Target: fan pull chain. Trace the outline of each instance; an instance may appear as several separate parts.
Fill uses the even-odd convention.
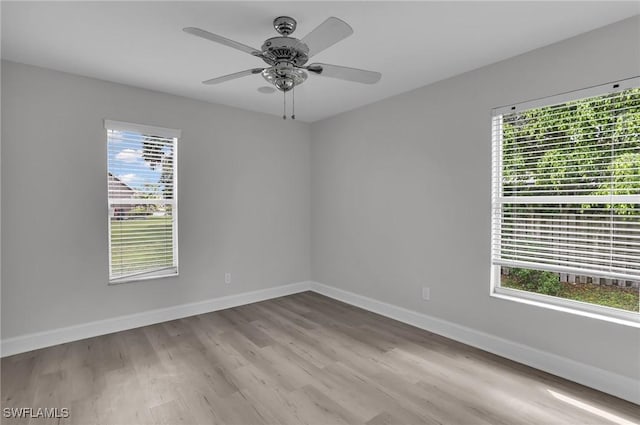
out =
[[[294,120],[295,120],[295,84],[294,87],[292,89],[292,112],[291,119]]]
[[[286,120],[286,93],[287,92],[283,91],[283,120]]]

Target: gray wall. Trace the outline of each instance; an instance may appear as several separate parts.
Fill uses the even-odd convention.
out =
[[[6,338],[138,312],[306,280],[310,278],[310,194],[310,126],[265,115],[9,62],[2,62],[2,338]],[[182,129],[179,151],[179,277],[108,286],[107,194],[105,118]],[[232,285],[223,283],[226,270],[233,274]]]
[[[640,332],[633,328],[490,297],[490,181],[491,165],[490,110],[494,107],[578,89],[640,74],[640,20],[636,17],[577,37],[316,123],[312,124],[312,276],[313,280],[443,319],[623,375],[640,378]],[[431,287],[431,301],[421,301],[422,286]]]

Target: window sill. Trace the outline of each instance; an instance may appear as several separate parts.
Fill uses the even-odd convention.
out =
[[[608,307],[594,305],[577,301],[564,299],[546,295],[533,293],[509,288],[497,287],[489,294],[493,297],[506,300],[513,301],[539,307],[609,322],[636,328],[640,328],[640,314]]]
[[[130,283],[138,281],[142,281],[154,279],[158,279],[178,276],[178,272],[176,266],[171,268],[155,272],[144,273],[144,274],[125,277],[110,279],[109,281],[109,285],[117,285],[125,283]]]

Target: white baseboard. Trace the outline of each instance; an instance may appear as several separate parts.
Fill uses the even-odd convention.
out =
[[[446,337],[532,367],[607,393],[640,405],[640,382],[625,376],[617,374],[527,346],[470,328],[360,295],[316,282],[311,282],[311,290],[318,293],[355,306]]]
[[[134,314],[96,321],[78,325],[19,336],[2,340],[0,349],[2,357],[8,356],[50,346],[83,339],[149,325],[238,306],[310,290],[310,282],[305,281],[249,292],[241,293],[203,301],[156,309]]]

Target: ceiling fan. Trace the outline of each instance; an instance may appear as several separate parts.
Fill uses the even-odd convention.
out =
[[[352,34],[353,30],[347,23],[335,17],[330,17],[303,38],[299,39],[289,36],[295,31],[297,24],[296,20],[287,16],[281,16],[274,19],[273,26],[280,35],[266,40],[260,50],[209,32],[199,28],[189,27],[182,29],[187,33],[240,50],[262,59],[269,67],[254,68],[203,81],[204,84],[212,85],[255,74],[260,74],[270,83],[285,94],[304,82],[307,78],[307,72],[322,76],[367,84],[374,84],[380,80],[381,74],[377,72],[322,63],[313,63],[306,65],[310,58]],[[291,118],[295,119],[295,111]],[[286,119],[286,113],[282,117]]]

